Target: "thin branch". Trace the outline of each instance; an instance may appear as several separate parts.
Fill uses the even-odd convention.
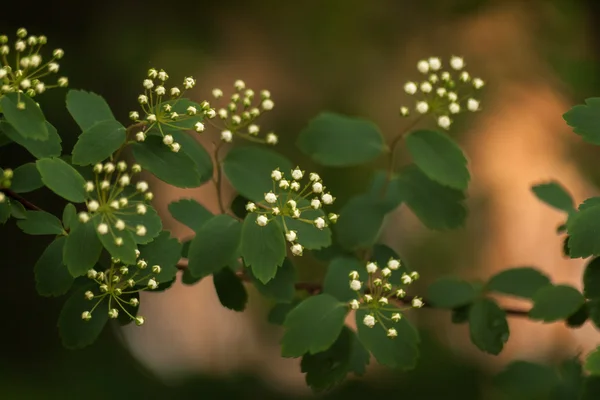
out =
[[[5,195],[12,199],[17,201],[22,204],[25,209],[31,211],[44,211],[42,208],[29,201],[13,191],[9,189],[0,189],[1,192],[5,193]]]

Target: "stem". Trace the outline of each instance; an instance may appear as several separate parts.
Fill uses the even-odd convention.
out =
[[[219,142],[219,143],[216,147],[214,157],[215,158],[216,178],[212,178],[215,185],[218,203],[219,209],[222,214],[226,214],[225,207],[223,203],[222,193],[221,189],[222,187],[221,183],[222,175],[221,167],[219,157],[219,152],[223,146],[223,142]]]
[[[33,211],[44,211],[43,209],[29,201],[13,191],[9,189],[0,189],[0,191],[10,198],[17,201],[23,205],[26,210]]]

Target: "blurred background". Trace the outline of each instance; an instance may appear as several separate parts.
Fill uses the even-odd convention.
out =
[[[390,215],[381,241],[400,252],[423,277],[423,285],[444,274],[455,274],[471,279],[484,279],[504,268],[531,265],[546,271],[557,282],[580,286],[583,262],[562,257],[562,238],[554,233],[564,216],[534,199],[529,186],[553,178],[564,183],[578,202],[599,192],[600,178],[596,148],[585,145],[566,125],[560,116],[573,105],[600,93],[600,2],[593,0],[382,0],[374,1],[342,0],[287,2],[270,0],[217,2],[195,1],[106,1],[96,2],[1,3],[0,32],[13,36],[20,26],[49,37],[49,48],[61,47],[67,52],[60,69],[70,80],[70,86],[96,92],[107,99],[117,117],[125,123],[129,111],[137,108],[136,99],[148,67],[164,68],[175,81],[192,74],[198,80],[193,100],[208,99],[213,86],[230,91],[235,79],[243,79],[252,90],[270,89],[276,108],[262,120],[262,127],[280,134],[280,150],[308,170],[316,167],[294,150],[295,135],[320,111],[329,110],[368,118],[376,122],[388,138],[400,131],[406,122],[399,117],[398,108],[409,101],[402,89],[404,81],[417,79],[416,61],[431,56],[464,55],[468,72],[486,80],[481,113],[460,119],[452,131],[470,157],[469,217],[465,228],[440,234],[426,230],[405,206]],[[94,346],[78,352],[62,349],[56,323],[63,299],[45,299],[36,294],[32,268],[48,241],[31,241],[11,222],[0,230],[3,246],[0,263],[3,285],[0,295],[3,318],[0,345],[0,398],[6,399],[199,398],[290,399],[313,397],[300,372],[299,361],[279,358],[280,329],[266,323],[267,305],[251,290],[249,309],[242,315],[222,308],[209,278],[190,288],[177,283],[167,292],[143,296],[141,314],[147,318],[144,327],[108,328]],[[509,361],[520,359],[553,364],[593,349],[600,341],[600,335],[588,324],[570,331],[559,324],[544,325],[510,318],[511,338],[500,357],[482,355],[469,341],[467,326],[451,324],[449,312],[422,310],[411,317],[423,332],[420,366],[407,374],[379,368],[373,359],[367,375],[320,397],[331,399],[357,399],[365,396],[400,397],[414,399],[502,399],[507,395],[492,379]],[[214,189],[208,186],[195,190],[178,190],[164,186],[155,187],[156,203],[173,235],[185,239],[191,232],[168,217],[167,203],[182,197],[194,197],[211,210],[217,211]],[[319,170],[338,199],[364,191],[372,172],[383,165],[375,163],[360,168]],[[53,89],[39,98],[49,120],[59,129],[65,151],[70,151],[79,132],[64,106],[65,91]],[[31,159],[25,151],[12,147],[0,149],[0,165],[13,168]],[[27,196],[60,215],[63,203],[49,192],[38,191]],[[202,142],[210,147],[217,132],[203,134]]]

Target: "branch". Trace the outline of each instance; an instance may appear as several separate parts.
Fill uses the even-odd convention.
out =
[[[303,290],[307,292],[311,295],[316,295],[322,293],[322,285],[318,283],[306,282],[295,282],[295,290]],[[504,311],[508,316],[522,317],[527,318],[529,314],[528,310],[509,308],[505,308]],[[397,298],[393,299],[402,305],[411,305],[413,299],[417,296],[407,296],[401,299]],[[251,283],[250,276],[244,271],[238,271],[236,274],[242,281]],[[181,270],[188,268],[188,259],[182,257],[176,267]],[[424,304],[424,308],[437,309],[432,304],[425,299],[423,299]]]
[[[13,191],[9,189],[0,189],[1,192],[5,193],[5,195],[12,199],[17,201],[23,205],[25,209],[32,211],[44,211],[42,208],[34,204]]]

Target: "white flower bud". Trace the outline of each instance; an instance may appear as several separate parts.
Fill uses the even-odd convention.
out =
[[[420,86],[420,90],[424,93],[430,93],[433,89],[432,85],[429,82],[425,81],[426,82],[422,82]]]
[[[386,291],[391,291],[392,289],[392,285],[389,283],[387,283],[383,285],[383,289]]]
[[[123,242],[124,242],[122,237],[116,237],[114,240],[115,245],[120,246],[122,246]],[[117,276],[116,278],[118,278]]]
[[[301,214],[300,210],[296,208],[296,209],[293,210],[292,218],[298,219],[299,217],[300,219]]]
[[[148,282],[148,288],[152,290],[156,289],[158,286],[158,284],[154,278],[150,278]]]
[[[303,252],[303,246],[299,244],[293,244],[290,249],[291,251],[294,256],[302,256]]]
[[[397,337],[398,334],[396,329],[394,328],[389,328],[387,331],[387,336],[391,338],[393,338]]]
[[[91,269],[87,271],[87,277],[90,279],[94,279],[96,278],[98,274],[96,270],[92,269]]]
[[[246,210],[250,212],[252,212],[256,210],[257,208],[254,202],[248,202],[245,207]]]
[[[468,82],[471,78],[468,72],[466,71],[462,71],[460,75],[459,80],[463,82]]]
[[[378,278],[373,280],[373,284],[376,286],[382,286],[383,282],[382,279]]]
[[[279,183],[279,187],[283,189],[288,189],[290,186],[289,181],[282,179]]]
[[[26,43],[24,41],[20,40],[15,43],[15,49],[19,52],[21,52],[25,50],[26,48]]]
[[[40,55],[36,54],[35,54],[31,56],[30,61],[32,67],[37,68],[41,63],[42,59]],[[55,70],[58,71],[58,69]]]
[[[136,207],[137,214],[142,215],[146,214],[147,210],[146,206],[143,204],[138,204]]]
[[[316,228],[321,230],[325,228],[326,227],[325,220],[321,217],[317,217],[313,222]]]
[[[478,78],[474,78],[473,81],[473,85],[475,89],[479,89],[483,87],[484,85],[484,81],[482,79]]]
[[[128,203],[128,199],[126,197],[122,197],[117,201],[119,202],[119,206],[122,207],[126,207]]]
[[[411,272],[409,276],[414,280],[418,280],[420,276],[418,272],[414,271],[412,272]]]
[[[298,180],[302,179],[304,174],[303,170],[302,172],[297,166],[297,168],[291,171],[291,176],[292,174],[293,179]]]
[[[452,103],[449,105],[449,109],[450,113],[455,114],[459,113],[460,111],[460,105],[457,103]]]
[[[440,69],[442,65],[440,59],[436,57],[432,57],[428,59],[428,62],[431,70],[436,71]]]
[[[153,198],[154,197],[152,192],[147,192],[144,197],[146,201],[151,201]]]
[[[295,209],[296,209],[297,205],[296,201],[292,199],[288,200],[287,204],[289,205],[292,210]]]
[[[373,262],[369,262],[366,267],[367,272],[370,274],[374,274],[377,270],[378,269],[377,265]]]
[[[253,135],[257,135],[259,133],[259,129],[258,125],[253,124],[249,126],[248,129],[249,134]]]
[[[31,81],[29,79],[25,79],[20,82],[20,85],[23,89],[27,89],[31,87]]]
[[[368,314],[364,317],[363,321],[364,325],[365,325],[370,328],[374,327],[376,321],[373,315]]]
[[[91,300],[95,297],[94,296],[93,292],[92,292],[88,290],[84,294],[85,299],[90,300]]]
[[[392,321],[397,322],[402,318],[401,314],[399,313],[393,313],[391,317]]]
[[[422,60],[417,63],[417,67],[418,71],[424,74],[428,73],[430,67],[428,62],[426,60]]]
[[[362,285],[362,284],[360,281],[356,280],[352,280],[350,283],[350,288],[354,291],[358,291],[361,289]]]
[[[119,180],[119,185],[122,187],[128,186],[130,183],[130,179],[129,175],[125,174],[121,176]]]
[[[270,99],[265,99],[261,104],[262,108],[267,111],[269,111],[273,109],[274,107],[274,102]]]
[[[157,120],[157,118],[155,114],[148,114],[146,117],[146,119],[150,122],[156,122]]]
[[[89,311],[85,311],[81,314],[81,318],[85,321],[89,321],[92,317],[91,313]]]
[[[152,272],[156,274],[160,274],[161,270],[161,267],[159,265],[156,265],[152,266]]]
[[[122,266],[119,270],[122,275],[127,275],[129,272],[128,267],[124,266]]]
[[[349,274],[349,278],[352,280],[358,280],[359,278],[359,273],[356,271],[351,271]]]
[[[420,114],[424,114],[428,112],[429,108],[429,106],[427,102],[424,101],[420,101],[416,103],[416,109]]]
[[[419,308],[423,307],[424,304],[421,298],[416,297],[414,298],[413,299],[411,303],[414,308]]]
[[[298,182],[294,181],[293,181],[290,186],[291,189],[295,191],[298,191],[300,188],[300,184]]]
[[[465,66],[463,58],[455,56],[452,56],[450,60],[450,65],[453,69],[458,70],[462,69]]]
[[[275,195],[271,190],[269,193],[265,193],[264,198],[267,203],[272,204],[276,203],[277,199],[277,195]]]
[[[116,210],[118,210],[120,207],[119,202],[115,200],[110,203],[110,207]]]
[[[2,68],[0,68],[0,79],[2,79],[7,76],[7,72],[8,73],[6,69]]]
[[[117,318],[119,313],[117,309],[113,308],[109,310],[108,314],[110,319],[115,319]]]
[[[158,79],[159,79],[164,82],[165,81],[169,78],[168,74],[163,70],[161,68],[160,73],[159,71],[157,75]]]
[[[147,231],[146,227],[142,225],[137,225],[136,228],[136,235],[141,237],[146,235]]]
[[[290,242],[293,242],[297,240],[297,231],[289,231],[285,233],[286,240]]]
[[[400,115],[405,117],[409,115],[410,111],[409,110],[407,107],[402,106],[401,108],[400,106]]]
[[[178,153],[180,151],[181,147],[181,145],[179,143],[175,142],[170,147],[172,152]]]
[[[53,56],[57,59],[61,59],[64,55],[64,51],[62,49],[58,48],[53,51]]]
[[[135,297],[130,299],[129,304],[135,307],[139,305],[139,301],[137,297],[136,299]]]
[[[389,268],[386,268],[382,269],[382,276],[385,277],[389,277],[392,273],[392,272]]]
[[[447,92],[448,100],[452,102],[456,102],[458,98],[458,95],[454,92]]]
[[[367,294],[365,294],[364,297],[366,303],[369,303],[373,301],[373,297],[371,295]]]
[[[273,207],[272,210],[271,209],[273,215],[278,215],[280,214],[280,210],[279,207]]]
[[[414,95],[417,91],[417,85],[413,82],[407,82],[404,86],[404,90],[407,94],[412,95]]]
[[[283,177],[283,173],[278,169],[274,170],[273,170],[271,174],[271,178],[276,181],[278,181],[282,179]]]
[[[266,143],[272,145],[276,145],[278,142],[278,137],[276,134],[272,133],[268,133],[266,136]]]
[[[401,298],[405,297],[406,293],[403,289],[398,289],[395,294],[397,296],[395,297]]]
[[[360,306],[358,300],[354,299],[350,301],[349,304],[352,310],[357,310]]]
[[[438,118],[438,124],[441,128],[445,129],[449,129],[449,126],[450,128],[452,122],[450,118],[447,116],[441,116],[439,117]]]
[[[99,286],[100,291],[104,293],[108,291],[108,286],[105,284],[103,284]]]
[[[144,260],[138,260],[137,264],[136,262],[137,267],[141,269],[145,269],[147,266],[147,262]]]
[[[387,267],[391,270],[397,270],[400,266],[400,261],[395,259],[390,259],[387,264]]]
[[[2,192],[0,192],[0,204],[4,203],[6,200],[6,195]]]
[[[467,102],[467,106],[468,110],[474,112],[479,110],[479,105],[480,105],[479,101],[472,98],[469,98]]]
[[[146,95],[142,94],[138,96],[138,102],[141,104],[147,104],[148,102],[148,97]]]
[[[403,284],[407,284],[407,285],[412,283],[412,279],[409,275],[405,274],[404,273],[401,277],[401,280]]]
[[[138,257],[139,259],[139,257],[141,253],[138,249],[135,249],[136,260]]]
[[[4,45],[0,47],[0,54],[4,55],[8,55],[10,51],[9,47],[6,45]]]
[[[315,193],[321,193],[323,190],[323,186],[321,182],[314,182],[312,186],[312,191]]]
[[[321,208],[321,203],[319,199],[317,198],[313,198],[315,199],[312,199],[310,204],[313,209],[317,209]]]
[[[78,215],[78,218],[81,223],[86,223],[89,221],[90,217],[88,213],[84,212],[80,212]]]
[[[186,77],[184,80],[183,85],[185,89],[190,89],[194,87],[196,83],[196,81],[194,78],[190,77]]]
[[[326,193],[322,195],[321,200],[322,200],[324,204],[329,205],[333,203],[335,199],[330,193]]]
[[[179,88],[177,87],[172,87],[170,90],[170,92],[171,96],[175,97],[180,95],[181,92]]]
[[[164,95],[166,92],[166,90],[164,86],[157,86],[155,90],[156,94],[160,96]]]
[[[163,143],[166,145],[171,145],[174,141],[173,136],[171,135],[165,135],[163,138]]]
[[[259,226],[263,227],[267,225],[268,223],[268,218],[264,215],[258,215],[256,219],[256,222]]]
[[[443,97],[447,94],[447,90],[445,88],[441,87],[440,87],[436,89],[436,94],[441,97]]]
[[[125,225],[124,221],[120,219],[118,219],[115,223],[115,228],[120,231],[124,230],[126,226]]]
[[[135,321],[136,325],[139,326],[143,325],[145,321],[144,318],[145,317],[140,316],[136,316]]]
[[[91,200],[87,205],[87,207],[90,212],[94,212],[98,210],[99,206],[99,203],[95,200]]]
[[[228,143],[232,141],[233,136],[230,130],[225,130],[221,132],[221,138],[224,142],[228,142]]]

